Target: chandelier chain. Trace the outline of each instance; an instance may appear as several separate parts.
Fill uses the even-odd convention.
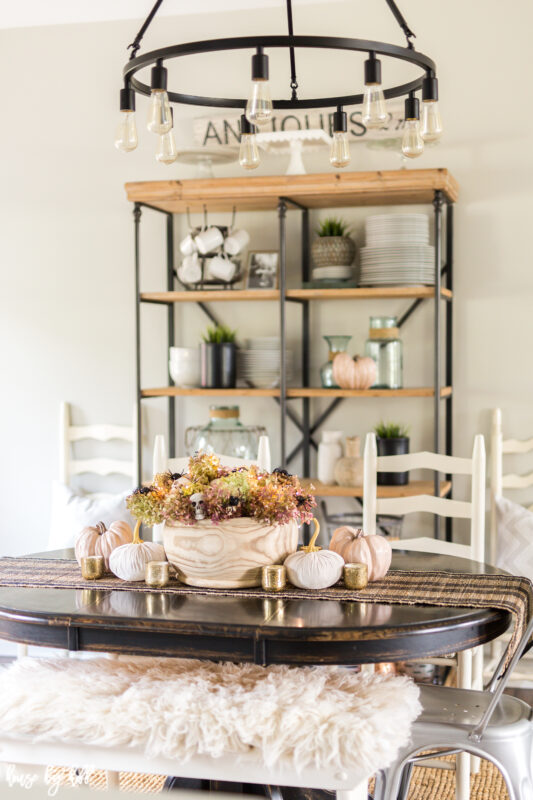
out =
[[[133,42],[128,45],[127,49],[131,49],[130,60],[135,58],[140,47],[143,37],[156,14],[162,4],[163,0],[156,0],[155,4],[137,34]]]
[[[296,72],[295,54],[294,47],[290,47],[289,50],[290,60],[291,76],[290,87],[292,91],[291,96],[291,100],[297,100],[298,98],[297,94],[298,84]],[[292,0],[286,0],[288,28],[289,36],[294,36],[292,7]]]
[[[410,49],[415,48],[410,38],[416,38],[416,34],[411,30],[406,21],[403,15],[394,1],[395,0],[386,0],[386,2],[391,11],[407,39],[407,44]]]

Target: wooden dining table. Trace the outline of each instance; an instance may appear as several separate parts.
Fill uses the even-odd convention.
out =
[[[369,663],[407,661],[441,656],[487,643],[504,633],[511,624],[511,614],[501,609],[377,603],[332,599],[226,596],[210,594],[180,594],[171,592],[100,589],[97,582],[86,588],[60,588],[0,586],[0,638],[20,643],[77,651],[251,662],[265,666],[272,664],[311,665],[355,665]],[[464,575],[503,574],[491,566],[448,556],[394,551],[391,570],[450,571]],[[212,788],[235,792],[235,786],[218,782],[193,781],[168,777],[165,788]],[[329,794],[316,790],[299,790],[283,787],[283,800],[323,800]],[[32,554],[35,559],[74,559],[73,549]],[[360,800],[367,797],[366,782],[355,788],[351,796]],[[246,785],[240,790],[261,794],[265,787]]]
[[[68,650],[250,662],[265,665],[282,663],[296,665],[328,664],[353,665],[366,663],[406,661],[438,656],[484,644],[504,633],[510,624],[510,615],[503,610],[423,605],[409,605],[357,602],[333,599],[295,599],[235,597],[197,594],[184,595],[161,592],[99,589],[97,581],[93,587],[85,589],[57,588],[0,587],[0,638],[22,643]],[[474,575],[501,572],[493,567],[453,557],[432,554],[394,552],[391,570],[442,570]],[[34,558],[74,558],[73,549],[34,554]]]

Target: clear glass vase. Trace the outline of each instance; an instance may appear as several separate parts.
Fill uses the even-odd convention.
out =
[[[200,426],[192,426],[186,429],[185,436],[186,453],[190,456],[199,451],[210,452],[250,460],[257,460],[259,439],[261,435],[267,435],[266,429],[262,426],[245,426],[239,421],[240,411],[238,406],[210,406],[210,423]]]
[[[397,318],[393,316],[382,316],[380,317],[371,317],[369,335],[365,348],[365,355],[371,357],[376,362],[377,370],[377,376],[373,387],[396,389],[403,387],[403,353],[402,342],[399,336],[399,330],[397,326]]]
[[[346,352],[347,347],[352,337],[348,336],[337,335],[335,336],[323,336],[329,347],[329,354],[328,361],[321,367],[320,371],[321,383],[323,388],[339,388],[333,377],[333,360],[338,353]]]

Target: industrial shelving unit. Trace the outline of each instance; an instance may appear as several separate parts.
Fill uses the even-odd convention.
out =
[[[302,451],[303,477],[310,478],[311,448],[317,448],[315,434],[341,402],[351,399],[424,397],[433,399],[433,448],[435,452],[452,453],[453,394],[452,389],[453,231],[453,206],[458,194],[458,185],[447,169],[428,169],[287,176],[249,177],[199,180],[126,183],[127,197],[134,205],[137,432],[137,472],[142,477],[142,427],[141,404],[145,398],[168,397],[169,456],[174,457],[176,448],[175,398],[180,396],[271,397],[279,406],[281,459],[283,466],[289,466]],[[301,213],[301,281],[306,283],[310,277],[310,243],[309,210],[361,206],[405,205],[431,204],[433,209],[435,256],[435,285],[336,289],[286,289],[286,219],[289,209]],[[229,302],[269,302],[278,304],[281,342],[280,387],[275,389],[244,387],[232,389],[182,389],[171,384],[150,388],[141,386],[141,307],[148,303],[167,307],[167,347],[174,345],[174,308],[183,302],[194,303],[215,323],[221,322],[219,308]],[[315,388],[310,385],[310,304],[322,300],[355,300],[403,298],[409,303],[397,322],[400,328],[423,302],[434,302],[433,385],[392,390],[383,389],[353,390]],[[173,213],[202,212],[205,208],[214,212],[278,210],[280,277],[278,290],[176,290],[173,225]],[[140,291],[140,234],[142,213],[146,208],[166,216],[167,287],[165,291]],[[285,364],[286,315],[288,304],[301,306],[301,345],[302,387],[287,387]],[[447,496],[451,491],[451,476],[435,476],[434,481],[413,482],[406,487],[379,487],[380,496],[426,493]],[[321,485],[313,479],[317,495],[361,498],[363,489]],[[299,430],[302,438],[290,453],[286,448],[286,425],[289,418]],[[319,415],[312,417],[312,398],[328,398],[332,401]],[[301,414],[294,409],[295,401],[301,401]],[[452,535],[449,522],[446,527],[447,539]],[[439,535],[437,520],[434,531]],[[444,436],[440,433],[443,419]]]

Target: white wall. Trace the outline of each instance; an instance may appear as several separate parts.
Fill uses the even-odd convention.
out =
[[[59,401],[72,402],[76,422],[128,422],[134,388],[133,246],[131,206],[125,200],[123,183],[132,180],[192,177],[191,168],[177,164],[167,168],[153,161],[154,140],[140,124],[141,147],[127,157],[112,147],[121,67],[138,24],[129,21],[7,30],[0,32],[0,61],[5,88],[0,140],[1,164],[0,230],[2,366],[1,428],[3,505],[1,551],[10,554],[43,548],[47,534],[51,480],[58,470],[57,421]],[[515,0],[502,16],[500,3],[466,4],[460,0],[404,0],[403,11],[418,35],[417,46],[434,57],[438,64],[446,134],[441,146],[430,149],[413,167],[447,166],[461,183],[461,195],[456,214],[455,395],[454,450],[467,455],[476,431],[488,432],[488,408],[502,405],[507,433],[519,436],[531,431],[532,368],[530,364],[532,273],[530,231],[533,214],[529,36],[533,22],[533,8],[527,0]],[[200,37],[285,32],[282,8],[247,13],[237,12],[156,20],[146,40],[146,48]],[[402,40],[384,3],[358,1],[296,7],[296,31]],[[361,435],[382,417],[404,420],[412,426],[413,448],[431,447],[431,400],[344,402],[327,425]],[[388,303],[324,304],[313,306],[313,369],[326,359],[322,333],[352,333],[352,353],[362,349],[370,313],[401,312],[404,303]],[[198,92],[247,93],[247,59],[214,57],[193,59],[173,74],[181,86]],[[361,59],[325,53],[298,55],[303,91],[333,93],[361,85]],[[431,313],[427,306],[405,328],[406,385],[431,381]],[[145,312],[144,384],[160,384],[165,374],[164,311],[152,307]],[[163,226],[154,214],[143,214],[143,288],[162,287],[164,271]],[[252,332],[274,333],[277,323],[275,307],[267,304],[250,309],[236,304],[230,318],[243,339]],[[275,216],[248,214],[240,219],[252,231],[254,247],[276,247]],[[354,146],[352,169],[397,168],[396,154]],[[272,400],[241,401],[244,422],[266,421],[275,441],[277,418]],[[188,308],[178,320],[179,341],[193,345],[205,324],[198,308]],[[186,424],[206,419],[207,400],[178,404]],[[163,403],[150,401],[150,435],[164,429]],[[273,58],[273,82],[285,92],[287,58]],[[285,159],[265,161],[256,174],[284,172]],[[326,171],[326,152],[307,157],[308,168]],[[363,213],[348,210],[345,215],[361,232]],[[290,309],[289,336],[296,337],[298,309]],[[219,175],[237,174],[238,166],[220,168]],[[297,238],[296,216],[291,214],[291,237]],[[220,310],[229,319],[229,307]]]

